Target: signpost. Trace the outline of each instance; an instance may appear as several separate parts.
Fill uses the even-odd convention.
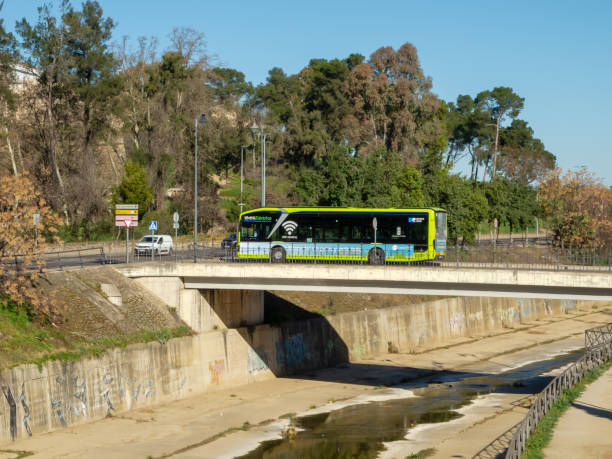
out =
[[[117,204],[115,210],[115,226],[120,227],[126,227],[126,263],[130,262],[129,261],[129,230],[130,226],[138,226],[138,204]]]
[[[126,229],[126,263],[129,263],[129,229],[131,222],[131,220],[125,220],[124,222]]]
[[[178,212],[174,212],[173,217],[173,227],[175,231],[175,245],[178,249],[178,244],[177,233],[179,226],[179,214]]]
[[[35,231],[35,245],[37,248],[38,244],[37,243],[38,229],[37,227],[40,220],[40,215],[39,213],[35,213],[33,216],[33,220]]]
[[[374,245],[376,245],[377,241],[377,218],[375,217],[373,217],[372,224],[374,231]]]
[[[494,233],[493,237],[494,237],[493,241],[494,255],[494,264],[496,261],[496,243],[497,237],[498,219],[496,218],[495,217],[493,222],[494,224]]]

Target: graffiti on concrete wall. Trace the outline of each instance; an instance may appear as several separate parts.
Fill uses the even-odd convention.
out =
[[[254,373],[268,369],[267,360],[267,356],[263,346],[254,350],[252,348],[248,348],[248,373]]]
[[[303,364],[305,361],[310,359],[310,355],[306,351],[302,335],[295,335],[275,343],[277,364],[280,365],[285,365],[288,367],[294,367]]]
[[[74,396],[79,402],[74,402],[73,409],[77,418],[81,415],[86,416],[87,403],[86,392],[86,381],[84,380],[79,385],[79,376],[75,376],[73,386],[75,387],[75,391]]]
[[[109,388],[108,388],[103,391],[102,391],[100,395],[103,399],[105,401],[106,407],[106,415],[109,416],[113,413],[110,413],[115,410],[109,395],[111,389]]]
[[[6,386],[2,386],[2,390],[6,400],[9,406],[10,422],[10,432],[12,440],[15,440],[16,435],[17,431],[16,412],[16,404],[10,388],[10,387]]]
[[[567,300],[562,300],[562,308],[563,312],[567,312],[575,309],[578,301],[569,299]]]
[[[63,413],[61,406],[61,402],[52,397],[50,399],[52,407],[53,407],[61,424],[61,426],[65,428],[67,426],[64,418]]]
[[[14,441],[20,436],[32,436],[34,428],[42,421],[33,421],[35,410],[32,406],[32,401],[27,394],[38,393],[37,388],[43,389],[46,396],[42,396],[43,400],[49,400],[53,427],[65,428],[78,418],[87,417],[88,412],[93,414],[100,407],[107,416],[116,411],[127,397],[136,402],[142,394],[148,399],[153,399],[156,393],[154,382],[148,371],[131,378],[119,373],[115,376],[115,368],[109,367],[88,369],[86,377],[73,373],[46,376],[20,381],[21,388],[4,385],[0,386],[0,422],[5,422],[8,428],[6,432],[1,432],[0,439],[10,438]],[[96,398],[99,396],[100,403],[89,401],[92,392],[88,392],[88,386],[99,388]],[[216,361],[214,366],[219,376],[224,370],[224,363]],[[181,388],[188,380],[182,376]],[[42,422],[46,426],[45,415]]]
[[[22,383],[21,393],[20,396],[20,400],[22,407],[24,411],[23,423],[27,433],[28,433],[28,436],[32,436],[30,425],[29,425],[32,421],[30,411],[25,398],[25,383]]]
[[[449,324],[451,332],[461,333],[464,328],[465,324],[465,315],[463,312],[459,312],[454,314],[450,316]]]
[[[515,307],[511,307],[509,308],[501,311],[500,316],[501,321],[504,322],[520,322],[520,314],[519,310],[514,308]]]
[[[214,364],[211,360],[208,365],[211,378],[211,382],[219,386],[222,375],[225,371],[225,363],[224,358],[220,360],[214,360]]]
[[[354,344],[353,347],[352,352],[357,358],[361,359],[365,357],[366,353],[366,346],[361,344]]]
[[[546,315],[552,315],[553,313],[552,307],[550,305],[548,301],[545,301],[545,311]]]
[[[468,321],[476,325],[481,325],[483,321],[483,312],[481,311],[477,311],[477,312],[469,314],[468,317]]]
[[[139,383],[132,391],[132,401],[137,401],[142,385],[142,383]],[[137,383],[137,380],[134,380],[134,383]]]
[[[153,389],[153,381],[150,379],[149,379],[146,384],[145,398],[148,398],[156,392]]]

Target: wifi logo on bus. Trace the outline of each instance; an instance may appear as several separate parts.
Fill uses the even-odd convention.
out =
[[[282,224],[283,229],[287,232],[288,235],[292,235],[298,225],[295,221],[288,220],[283,223]]]

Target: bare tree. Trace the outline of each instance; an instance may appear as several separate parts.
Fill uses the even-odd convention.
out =
[[[208,68],[209,60],[207,53],[207,47],[204,33],[188,27],[174,27],[169,37],[172,45],[166,51],[179,53],[185,60],[187,66],[197,65],[204,69]]]

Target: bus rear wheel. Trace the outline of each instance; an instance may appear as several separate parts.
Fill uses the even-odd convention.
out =
[[[270,255],[272,264],[273,263],[284,263],[286,260],[286,255],[285,250],[281,247],[274,247],[271,252]]]
[[[380,265],[384,264],[385,259],[385,255],[383,251],[379,248],[374,248],[369,252],[368,256],[368,260],[369,264],[374,265]]]

